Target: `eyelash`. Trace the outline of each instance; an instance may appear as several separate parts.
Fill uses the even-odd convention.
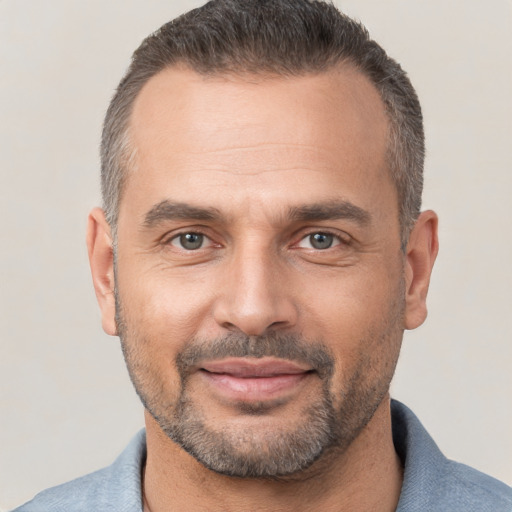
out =
[[[297,241],[292,244],[292,248],[295,247],[309,237],[317,234],[322,235],[332,236],[337,243],[326,248],[322,249],[314,248],[303,248],[305,249],[316,250],[322,252],[340,245],[345,246],[350,246],[353,240],[347,234],[345,237],[341,236],[339,232],[335,232],[328,229],[314,229],[303,234]],[[173,241],[178,239],[183,236],[190,234],[199,235],[210,241],[214,245],[221,246],[221,244],[215,244],[211,236],[209,236],[204,230],[198,229],[191,229],[172,234],[172,236],[163,239],[163,245],[172,245]],[[180,248],[186,252],[195,252],[205,248],[203,246],[196,249],[186,249],[182,247]]]
[[[299,240],[293,245],[297,245],[308,238],[314,235],[325,235],[332,236],[338,243],[335,245],[325,249],[322,251],[326,251],[328,249],[336,247],[338,245],[347,246],[351,245],[352,239],[349,235],[342,236],[339,232],[337,232],[327,229],[313,229],[301,236]],[[315,249],[320,251],[323,249]]]
[[[174,240],[178,239],[182,236],[187,235],[200,235],[214,243],[211,236],[210,236],[204,231],[197,228],[188,230],[184,230],[180,232],[174,233],[170,236],[167,236],[162,239],[162,245],[171,245]],[[191,249],[189,252],[193,252]],[[220,245],[219,243],[215,245]]]

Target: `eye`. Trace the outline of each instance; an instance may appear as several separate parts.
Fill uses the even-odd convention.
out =
[[[314,249],[319,250],[324,250],[340,244],[339,237],[329,233],[320,232],[316,232],[308,235],[299,242],[298,246],[302,248]]]
[[[188,233],[183,233],[173,238],[170,243],[174,246],[184,250],[191,251],[196,250],[202,248],[205,242],[209,240],[206,236],[200,233],[190,232]]]

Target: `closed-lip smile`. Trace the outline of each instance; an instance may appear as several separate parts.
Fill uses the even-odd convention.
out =
[[[294,391],[306,377],[313,373],[313,369],[303,364],[287,360],[268,357],[262,358],[228,358],[220,360],[207,361],[200,365],[200,373],[210,386],[215,394],[219,394],[222,398],[240,401],[262,401],[280,398]]]

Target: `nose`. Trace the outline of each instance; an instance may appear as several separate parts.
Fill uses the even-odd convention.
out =
[[[297,307],[294,301],[292,287],[286,276],[286,272],[276,255],[269,254],[264,251],[255,251],[247,250],[233,256],[226,269],[225,276],[214,307],[214,318],[217,324],[224,329],[241,332],[248,336],[261,336],[273,330],[280,330],[292,327],[296,324],[298,315]]]

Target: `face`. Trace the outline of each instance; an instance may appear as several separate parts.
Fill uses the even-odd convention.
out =
[[[167,70],[152,78],[136,100],[129,131],[136,154],[120,206],[116,263],[116,321],[129,371],[138,393],[161,430],[210,469],[229,475],[260,477],[294,474],[335,451],[342,453],[368,423],[386,395],[399,352],[404,324],[404,256],[400,249],[397,196],[386,165],[386,117],[379,95],[365,77],[347,67],[324,74],[292,78],[232,77],[204,78],[188,70]],[[113,324],[110,308],[104,315]]]

